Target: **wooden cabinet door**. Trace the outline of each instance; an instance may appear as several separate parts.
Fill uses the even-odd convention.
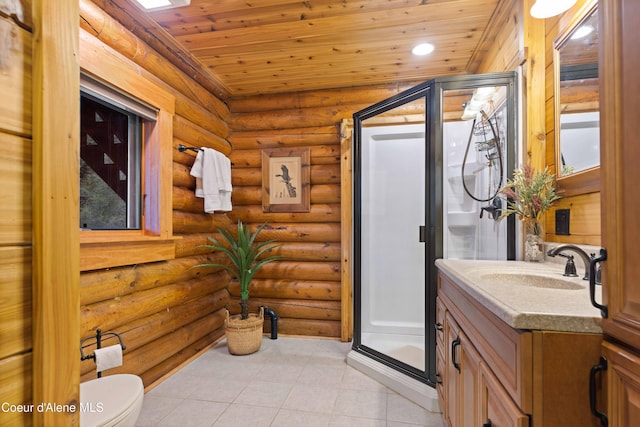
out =
[[[500,384],[491,371],[483,364],[480,367],[479,377],[480,395],[480,421],[477,425],[485,427],[529,427],[529,417],[520,410]]]
[[[603,322],[604,333],[640,350],[640,263],[638,259],[638,243],[640,239],[640,221],[637,216],[640,209],[640,191],[638,185],[640,181],[640,145],[638,141],[640,118],[640,79],[638,73],[640,66],[637,31],[640,24],[640,0],[600,0],[599,5],[602,17],[602,55],[600,59],[601,117],[601,195],[602,217],[602,245],[608,252],[607,260],[603,264],[603,299],[608,308],[608,317]]]
[[[640,357],[628,351],[609,342],[604,342],[603,347],[603,354],[607,360],[606,380],[607,396],[607,409],[595,408],[601,412],[605,412],[608,418],[608,425],[618,427],[633,427],[640,426]]]
[[[460,337],[461,341],[460,350],[461,380],[460,408],[461,426],[468,427],[476,427],[480,425],[480,412],[479,408],[480,400],[480,388],[479,383],[481,358],[479,353],[469,341],[465,334],[461,332]]]
[[[445,315],[444,331],[445,345],[443,349],[445,358],[444,377],[444,385],[445,391],[444,395],[445,403],[444,413],[446,422],[449,427],[457,427],[461,426],[461,392],[460,337],[460,329],[456,321],[451,317],[449,311]]]
[[[446,311],[444,326],[445,341],[448,345],[444,349],[446,354],[444,370],[445,374],[443,399],[445,403],[443,408],[447,425],[451,427],[477,427],[479,418],[479,373],[481,357],[454,319]]]

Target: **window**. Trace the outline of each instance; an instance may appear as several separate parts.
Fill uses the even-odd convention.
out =
[[[139,115],[127,111],[100,97],[92,95],[82,87],[80,100],[81,120],[80,153],[80,228],[93,230],[104,229],[120,230],[133,229],[140,229],[141,225],[141,149],[142,119]]]
[[[80,267],[82,271],[167,260],[175,257],[175,238],[172,231],[172,164],[174,96],[162,83],[132,62],[106,47],[94,37],[80,33],[81,90],[80,161],[79,165],[81,193],[78,208],[80,212]]]

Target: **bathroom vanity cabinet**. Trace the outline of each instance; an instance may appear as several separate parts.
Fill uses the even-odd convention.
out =
[[[483,305],[472,295],[441,271],[439,275],[436,322],[437,364],[437,390],[447,427],[469,426],[498,427],[599,426],[598,420],[590,414],[588,387],[589,372],[594,360],[598,360],[602,339],[601,334],[517,329],[512,327]]]

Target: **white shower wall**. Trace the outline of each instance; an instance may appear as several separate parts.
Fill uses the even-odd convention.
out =
[[[484,212],[483,218],[480,218],[481,207],[488,206],[491,202],[477,202],[465,192],[462,181],[462,166],[473,122],[471,119],[466,121],[452,121],[444,123],[443,132],[443,257],[450,259],[506,259],[507,247],[506,221],[497,222],[493,220],[488,212]],[[484,152],[476,150],[475,144],[471,142],[464,170],[466,186],[476,198],[485,199],[494,194],[498,187],[491,179],[499,179],[499,167],[497,160],[490,169]],[[506,164],[506,153],[503,151],[503,160]]]
[[[387,335],[394,334],[416,337],[411,341],[417,342],[424,352],[425,308],[425,245],[419,241],[419,227],[425,224],[425,142],[424,125],[408,125],[363,128],[362,170],[361,257],[362,292],[361,321],[362,343],[382,352],[387,352],[377,334]]]

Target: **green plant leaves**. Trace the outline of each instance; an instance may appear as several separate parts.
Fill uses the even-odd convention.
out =
[[[249,296],[249,284],[257,272],[265,265],[271,262],[282,259],[281,255],[275,255],[264,258],[260,258],[266,253],[280,246],[275,239],[262,242],[256,242],[257,237],[267,224],[265,223],[258,227],[252,235],[247,226],[239,220],[235,236],[227,229],[218,228],[218,232],[222,237],[222,243],[211,237],[207,237],[211,244],[201,246],[215,251],[224,253],[231,263],[231,265],[212,263],[201,264],[197,267],[217,267],[222,268],[229,272],[232,276],[240,282],[241,294],[241,300],[246,301]]]

